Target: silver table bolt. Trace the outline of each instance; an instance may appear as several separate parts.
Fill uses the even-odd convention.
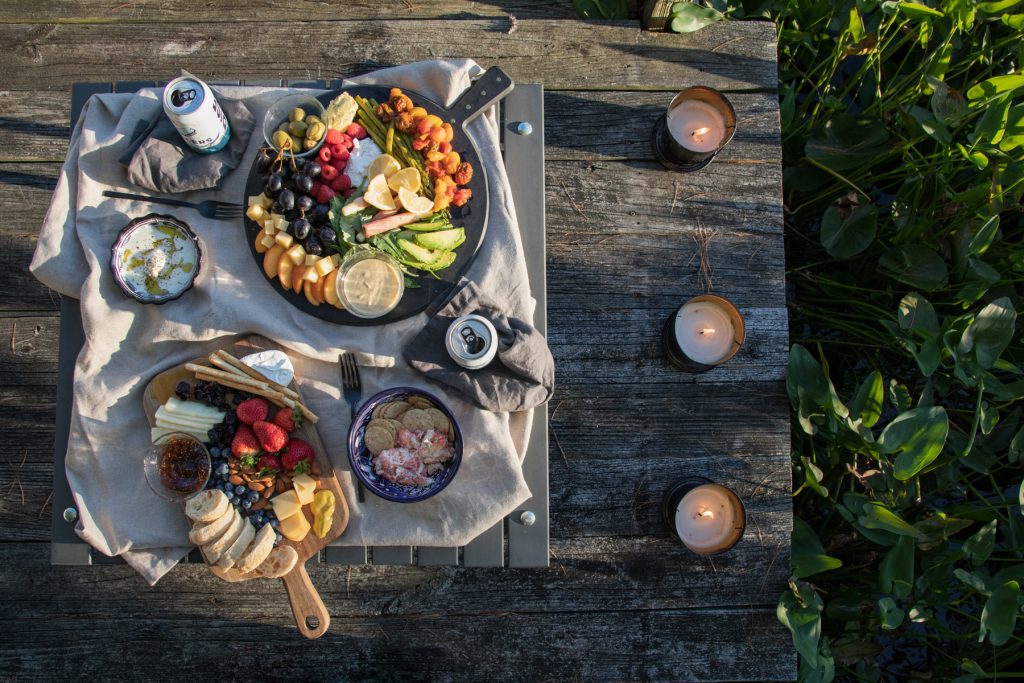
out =
[[[532,126],[528,121],[524,121],[517,124],[516,132],[520,135],[527,136],[531,134],[533,130]]]
[[[536,521],[536,515],[531,511],[528,510],[521,513],[520,518],[520,522],[525,526],[532,526]]]
[[[78,514],[77,510],[73,507],[69,507],[64,510],[62,515],[64,520],[69,523],[75,522],[78,518]]]

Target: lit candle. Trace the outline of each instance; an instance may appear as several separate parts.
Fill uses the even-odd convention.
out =
[[[707,555],[722,552],[734,546],[741,537],[745,528],[745,514],[741,501],[730,489],[716,484],[708,483],[691,489],[683,496],[675,510],[674,526],[677,534],[686,547],[695,552]]]
[[[728,360],[739,350],[745,338],[745,328],[742,316],[733,304],[724,298],[713,295],[702,295],[689,300],[667,321],[662,335],[667,358],[682,369],[697,372],[705,371]]]
[[[703,86],[694,86],[679,92],[670,103],[666,113],[661,117],[654,129],[654,151],[657,158],[666,168],[679,171],[695,171],[706,166],[731,139],[735,131],[736,123],[735,111],[726,97],[716,90]]]
[[[670,133],[677,143],[695,152],[712,152],[717,150],[725,136],[726,124],[724,116],[710,104],[699,100],[684,100],[668,111],[667,122]]]

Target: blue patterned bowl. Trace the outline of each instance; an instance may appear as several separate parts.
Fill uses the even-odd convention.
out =
[[[444,489],[454,478],[461,463],[463,452],[463,437],[459,424],[447,406],[437,397],[420,389],[409,387],[396,387],[382,391],[371,398],[360,408],[352,422],[348,436],[349,456],[352,471],[367,490],[386,500],[402,503],[412,503],[427,499]],[[454,456],[428,486],[418,487],[394,484],[375,472],[372,463],[373,455],[367,449],[364,443],[365,430],[372,417],[373,410],[383,404],[403,400],[412,396],[425,397],[447,416],[452,425],[454,433],[453,449]]]

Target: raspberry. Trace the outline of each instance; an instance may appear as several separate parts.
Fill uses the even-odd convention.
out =
[[[332,159],[339,155],[343,151],[345,151],[345,149],[341,143],[331,144],[330,147],[331,157]]]
[[[336,129],[328,129],[328,130],[325,136],[325,144],[330,145],[340,143],[342,132]]]
[[[339,171],[332,165],[329,164],[322,167],[320,176],[324,182],[329,184],[332,181],[339,175]]]
[[[340,153],[334,154],[332,151],[332,155],[336,160],[340,159],[345,161],[349,160],[351,154],[348,149],[343,149]]]
[[[329,163],[332,157],[332,153],[328,145],[324,145],[319,151],[317,156],[322,163],[325,164]]]
[[[354,122],[346,128],[345,133],[351,137],[362,140],[367,137],[367,132],[361,124]]]
[[[343,191],[352,187],[352,183],[350,177],[346,174],[341,174],[338,179],[341,186],[339,191]]]
[[[349,188],[341,192],[341,195],[346,199],[350,197],[356,190],[356,188],[352,187]]]
[[[340,143],[344,148],[349,150],[352,149],[354,145],[352,137],[351,138],[349,135],[342,133]]]
[[[308,194],[312,197],[315,198],[319,192],[319,188],[322,187],[322,183],[315,180]]]
[[[340,172],[344,171],[347,167],[348,161],[337,157],[332,159],[331,164],[334,168]]]
[[[329,205],[331,201],[335,196],[335,192],[329,187],[323,184],[315,198],[319,204]]]

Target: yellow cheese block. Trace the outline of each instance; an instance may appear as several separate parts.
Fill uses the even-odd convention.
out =
[[[280,520],[280,530],[283,536],[293,541],[298,542],[305,538],[311,528],[309,523],[304,514],[299,513]]]
[[[292,490],[283,492],[272,499],[271,503],[277,518],[283,523],[287,518],[298,515],[301,509],[301,504],[296,491]]]
[[[312,502],[315,494],[316,486],[316,480],[304,473],[293,477],[293,485],[299,501],[301,505],[306,505]]]

